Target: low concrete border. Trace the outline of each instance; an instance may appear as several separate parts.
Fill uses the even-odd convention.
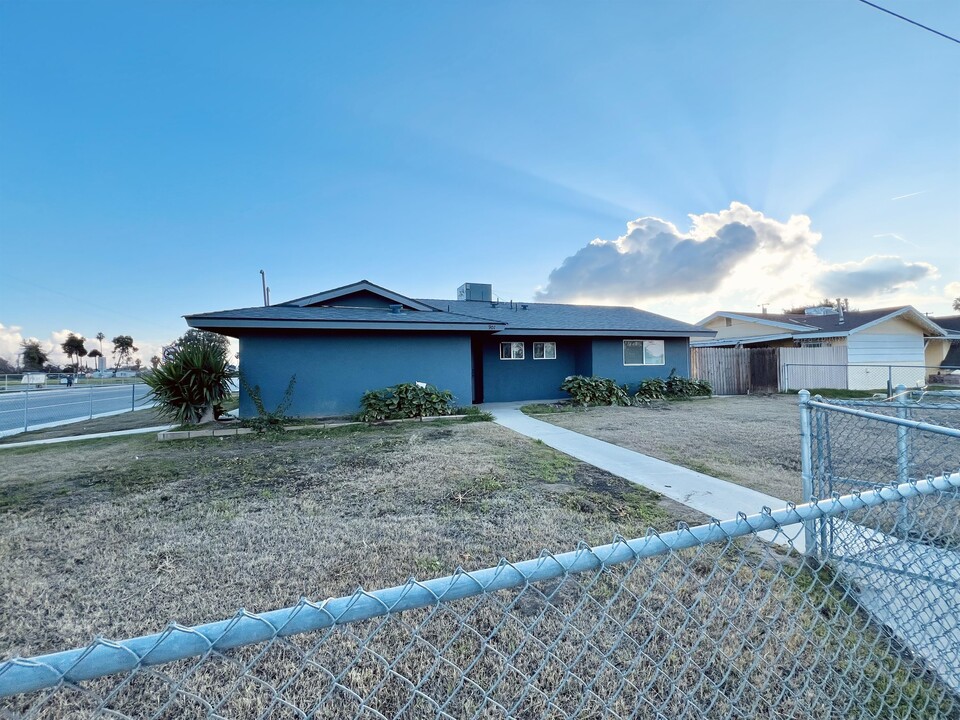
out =
[[[314,430],[331,429],[348,426],[371,425],[385,425],[409,422],[430,422],[440,420],[457,420],[464,419],[468,415],[449,415],[447,416],[431,416],[420,418],[407,418],[368,423],[356,421],[322,423],[288,426],[284,426],[283,431]],[[255,429],[243,427],[228,427],[224,428],[179,431],[171,430],[158,433],[157,437],[159,441],[181,440],[244,435],[255,433]]]

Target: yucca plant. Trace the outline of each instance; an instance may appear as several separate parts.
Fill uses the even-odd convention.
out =
[[[231,396],[230,382],[237,374],[228,369],[229,360],[222,344],[213,339],[203,337],[184,344],[179,344],[165,354],[163,362],[143,377],[150,390],[148,397],[157,403],[157,409],[160,414],[183,425],[209,422],[215,419],[214,408]]]

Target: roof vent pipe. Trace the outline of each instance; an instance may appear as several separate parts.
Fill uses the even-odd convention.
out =
[[[839,318],[838,323],[839,325],[843,325],[845,321],[843,309],[843,304],[840,298],[837,298],[837,306],[839,314]]]

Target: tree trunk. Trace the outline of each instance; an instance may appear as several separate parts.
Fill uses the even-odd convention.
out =
[[[201,416],[197,422],[198,424],[202,424],[214,422],[215,420],[213,404],[208,404],[204,410]]]

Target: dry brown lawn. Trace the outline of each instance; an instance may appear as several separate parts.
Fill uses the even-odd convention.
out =
[[[676,402],[659,402],[643,407],[600,407],[583,410],[535,415],[538,419],[762,492],[787,501],[801,502],[799,422],[797,398],[792,395],[726,397]]]
[[[656,495],[490,423],[447,423],[289,433],[278,437],[243,436],[215,442],[204,440],[158,443],[153,435],[0,452],[0,634],[0,655],[30,655],[84,643],[95,633],[114,638],[161,630],[170,619],[190,625],[229,616],[240,606],[254,612],[295,604],[302,595],[315,599],[398,583],[413,575],[426,577],[495,564],[502,556],[521,560],[546,548],[570,550],[581,538],[593,543],[609,542],[615,535],[640,536],[650,525],[670,529],[677,519],[698,520],[695,514],[667,504]]]

